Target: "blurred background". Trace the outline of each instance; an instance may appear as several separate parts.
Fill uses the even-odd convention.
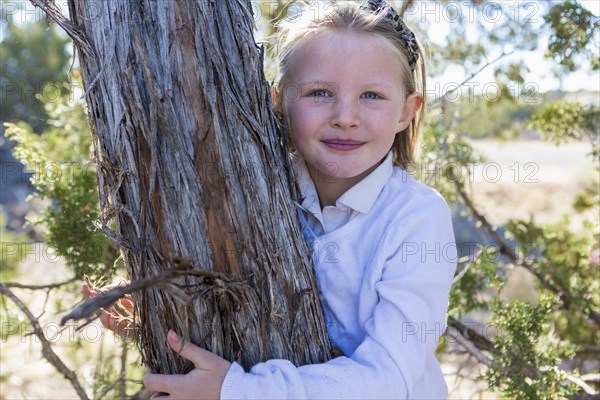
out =
[[[596,398],[600,382],[599,299],[599,205],[600,2],[594,1],[391,1],[427,49],[428,116],[419,163],[409,172],[439,190],[452,205],[455,231],[461,258],[449,309],[450,330],[438,349],[452,398]],[[90,398],[123,398],[137,393],[143,372],[136,347],[103,330],[96,321],[84,327],[58,327],[59,318],[79,301],[83,278],[102,285],[126,276],[117,251],[94,226],[99,214],[90,132],[85,119],[85,105],[73,44],[66,34],[28,1],[2,1],[0,52],[0,223],[1,240],[0,279],[22,303],[22,308],[3,291],[0,304],[0,399],[31,398],[77,398],[73,386],[42,355],[42,341],[33,334],[32,320],[24,309],[40,324],[49,344],[77,378]],[[265,76],[270,83],[276,76],[271,54],[275,47],[276,21],[295,18],[300,9],[294,1],[252,1],[256,41],[267,48]],[[325,12],[327,2],[311,3],[311,12]],[[58,0],[54,4],[68,17],[67,2]]]

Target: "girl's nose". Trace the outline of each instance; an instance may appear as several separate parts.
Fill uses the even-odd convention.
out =
[[[344,129],[359,127],[360,126],[359,103],[351,100],[347,100],[338,98],[335,104],[332,108],[332,112],[330,122],[331,125],[337,128]]]

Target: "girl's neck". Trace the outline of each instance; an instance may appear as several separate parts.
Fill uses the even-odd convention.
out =
[[[311,166],[307,166],[312,179],[320,201],[320,205],[321,209],[327,206],[335,206],[337,200],[347,191],[367,176],[381,164],[377,162],[375,165],[356,176],[349,178],[338,178],[326,175]]]

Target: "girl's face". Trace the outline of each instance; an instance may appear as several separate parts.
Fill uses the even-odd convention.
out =
[[[410,123],[420,104],[420,98],[411,97],[404,102],[404,89],[401,77],[402,65],[398,55],[378,37],[349,31],[325,31],[310,39],[292,56],[283,95],[284,110],[288,117],[291,137],[295,147],[305,160],[314,180],[320,177],[333,177],[341,179],[364,177],[374,169],[390,150],[397,132],[404,130]]]

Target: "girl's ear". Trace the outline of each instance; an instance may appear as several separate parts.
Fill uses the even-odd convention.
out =
[[[405,100],[401,116],[398,122],[398,127],[397,132],[400,132],[404,130],[408,127],[423,103],[423,96],[419,93],[416,92],[412,94]]]

